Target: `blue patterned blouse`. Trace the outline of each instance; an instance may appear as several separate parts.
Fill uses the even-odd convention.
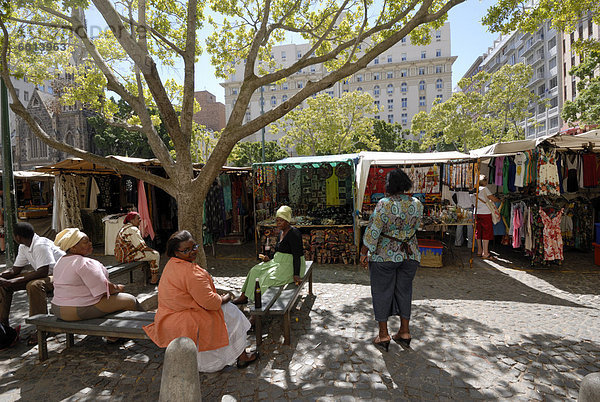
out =
[[[401,262],[408,258],[413,260],[420,261],[420,253],[416,233],[421,223],[423,212],[423,205],[418,199],[405,195],[396,195],[383,198],[377,203],[375,210],[371,216],[363,238],[363,244],[369,249],[370,261],[379,262]],[[402,240],[408,240],[408,244],[413,254],[409,256],[401,248],[400,242],[380,236],[381,233]]]

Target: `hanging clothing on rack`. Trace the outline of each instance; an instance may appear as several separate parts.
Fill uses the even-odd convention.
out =
[[[527,158],[525,153],[521,152],[514,157],[515,167],[515,180],[514,185],[518,187],[523,187],[526,173],[526,160]]]
[[[566,183],[567,181],[566,191],[570,193],[577,192],[579,188],[577,177],[578,163],[578,155],[574,154],[575,155],[566,155],[565,161],[567,172]]]
[[[548,216],[544,210],[540,207],[539,211],[544,227],[543,231],[544,253],[544,260],[547,261],[558,260],[563,261],[563,244],[560,226],[562,217],[564,210],[562,209],[553,216],[552,217]]]
[[[598,181],[596,173],[597,173],[596,168],[597,168],[596,159],[596,153],[587,153],[582,155],[583,167],[583,187],[595,187],[598,185]]]
[[[547,151],[539,148],[538,167],[538,176],[537,195],[560,195],[559,179],[557,166],[556,163],[556,156],[554,148]]]
[[[494,184],[501,187],[503,186],[503,173],[504,161],[504,157],[497,157],[495,160],[495,177]]]

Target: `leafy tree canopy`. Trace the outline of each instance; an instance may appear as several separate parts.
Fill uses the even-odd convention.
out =
[[[549,0],[540,0],[524,2],[519,0],[498,0],[488,11],[482,22],[489,27],[492,32],[510,33],[518,29],[524,32],[535,33],[541,25],[550,20],[553,27],[559,32],[573,32],[578,26],[582,17],[590,17],[595,24],[600,24],[600,3],[596,0],[563,1]],[[591,49],[600,50],[600,42],[593,40],[578,39],[577,44],[578,50]]]
[[[379,149],[378,141],[373,134],[371,116],[375,115],[378,111],[370,94],[357,91],[344,93],[340,98],[334,98],[324,94],[320,94],[306,100],[307,107],[303,109],[295,109],[271,127],[271,131],[274,135],[280,132],[286,133],[281,142],[294,148],[299,155],[321,155],[350,153],[370,149]]]
[[[532,76],[532,68],[520,63],[513,65],[505,65],[493,74],[483,71],[470,78],[463,78],[458,84],[462,91],[453,94],[451,98],[442,103],[435,103],[430,113],[421,112],[413,117],[411,129],[415,134],[424,133],[422,140],[424,148],[440,149],[440,142],[454,145],[455,150],[466,151],[494,143],[515,140],[524,138],[524,128],[521,124],[532,116],[529,111],[530,103],[537,107],[538,97],[526,87]]]
[[[570,72],[571,76],[578,78],[577,87],[577,95],[574,101],[566,101],[563,108],[562,115],[563,120],[570,124],[582,123],[585,124],[600,124],[600,77],[597,72],[600,67],[600,52],[593,51],[586,54],[580,64],[572,68]]]
[[[59,150],[95,163],[103,164],[162,188],[177,200],[180,226],[189,229],[201,243],[202,204],[211,184],[220,172],[235,144],[281,118],[309,98],[362,69],[371,61],[408,35],[414,44],[429,43],[432,32],[446,21],[448,11],[465,0],[402,0],[391,2],[316,2],[309,0],[228,1],[168,0],[157,1],[73,0],[1,0],[4,12],[0,17],[0,71],[13,100],[11,108],[43,142]],[[60,99],[66,104],[82,105],[104,117],[107,124],[143,134],[167,174],[158,175],[118,160],[105,158],[62,143],[41,127],[18,99],[10,76],[27,77],[32,83],[43,84],[54,79],[59,75],[70,81]],[[209,53],[219,77],[228,78],[235,69],[243,71],[243,82],[225,128],[219,136],[202,170],[195,176],[192,167],[193,115],[198,106],[193,97],[195,86],[195,63],[203,50]],[[326,73],[297,91],[287,101],[249,121],[244,118],[252,97],[262,87],[281,82],[311,66],[324,66]],[[274,45],[289,43],[291,36],[306,39],[310,48],[300,57],[280,65],[270,56]],[[94,8],[107,28],[92,38],[80,10]],[[118,117],[118,103],[112,100],[113,95],[128,104],[134,113],[125,120]],[[182,73],[179,80],[163,78],[163,67],[176,68]],[[173,146],[173,153],[157,131],[161,120]],[[211,30],[208,39],[200,41],[198,34],[202,29]]]
[[[120,155],[143,158],[154,158],[154,155],[143,134],[135,131],[129,131],[124,128],[109,125],[103,117],[99,116],[93,116],[87,119],[94,131],[94,142],[102,155]],[[116,102],[118,109],[116,116],[121,119],[127,119],[132,113],[131,107],[121,99],[117,100],[112,99],[110,100]],[[165,144],[169,144],[169,138],[162,121],[156,129]],[[157,113],[156,110],[150,110],[151,115]]]
[[[231,153],[229,160],[233,165],[239,167],[250,166],[255,163],[262,163],[262,142],[238,142]],[[279,145],[276,141],[265,141],[265,162],[273,162],[285,158],[289,156],[286,150]]]
[[[385,152],[419,152],[421,151],[419,142],[412,140],[408,138],[411,134],[410,130],[405,129],[398,123],[389,123],[385,121],[377,119],[374,119],[373,124],[373,131],[375,138],[379,139],[379,143],[380,151]]]

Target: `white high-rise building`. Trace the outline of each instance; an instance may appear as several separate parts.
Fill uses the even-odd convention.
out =
[[[560,112],[562,108],[562,98],[559,90],[562,86],[562,76],[560,72],[562,61],[562,55],[559,42],[560,35],[546,22],[540,26],[534,34],[523,33],[519,31],[499,37],[483,56],[477,59],[464,76],[469,77],[480,71],[496,72],[504,65],[513,65],[520,62],[533,67],[533,75],[528,85],[529,89],[547,102],[549,106],[529,104],[529,112],[536,123],[522,122],[526,138],[536,138],[558,132],[561,126]]]
[[[420,111],[429,111],[436,100],[446,101],[452,94],[452,66],[457,57],[451,55],[450,25],[448,23],[432,34],[431,44],[423,46],[412,45],[408,36],[375,59],[364,69],[323,91],[333,97],[340,97],[344,92],[355,91],[363,91],[371,94],[380,111],[375,117],[392,123],[399,122],[406,130],[410,128],[412,117]],[[315,65],[298,72],[280,84],[275,84],[263,88],[264,110],[266,111],[284,102],[305,86],[308,80],[315,81],[327,74],[322,65]],[[310,44],[289,44],[274,47],[272,56],[277,63],[285,67],[290,66],[310,49]],[[226,115],[229,119],[243,80],[243,64],[238,64],[234,75],[228,80],[221,84],[225,90]],[[256,118],[261,112],[260,102],[261,94],[260,90],[254,93],[245,117],[246,122]],[[246,141],[259,141],[262,133],[258,132],[246,138]],[[267,140],[274,140],[275,136],[269,135]]]

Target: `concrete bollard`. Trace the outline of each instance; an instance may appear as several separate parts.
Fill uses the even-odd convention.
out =
[[[180,337],[172,340],[165,352],[162,374],[159,402],[192,402],[201,401],[201,392],[198,368],[197,367],[197,348],[194,342],[190,338],[184,337]]]
[[[585,376],[581,383],[579,391],[578,402],[595,402],[600,401],[600,373],[592,373]]]

